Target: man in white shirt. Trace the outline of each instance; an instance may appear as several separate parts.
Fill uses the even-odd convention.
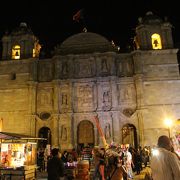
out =
[[[160,136],[158,140],[158,144],[157,153],[154,155],[152,155],[151,163],[152,174],[153,180],[179,180],[180,178],[180,162],[175,154],[170,151],[172,146],[170,140],[167,136],[163,135],[164,136]]]

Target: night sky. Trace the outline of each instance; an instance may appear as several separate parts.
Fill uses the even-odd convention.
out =
[[[152,0],[116,0],[61,0],[57,1],[49,0],[26,0],[22,1],[6,1],[1,5],[0,14],[0,37],[2,38],[3,34],[7,31],[11,32],[14,28],[18,27],[21,22],[26,22],[33,32],[39,39],[43,49],[48,54],[53,50],[55,46],[63,42],[67,38],[72,35],[82,31],[82,24],[75,21],[73,21],[73,16],[78,10],[83,9],[84,24],[86,25],[88,31],[98,33],[104,36],[109,40],[113,40],[115,44],[121,47],[121,49],[125,49],[129,43],[131,43],[134,34],[134,30],[138,21],[138,17],[143,17],[148,11],[152,11],[155,14],[163,18],[167,16],[174,27],[173,30],[173,37],[175,44],[180,44],[180,9],[176,1]]]

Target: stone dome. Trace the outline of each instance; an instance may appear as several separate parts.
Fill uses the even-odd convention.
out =
[[[116,49],[107,39],[100,35],[95,33],[89,32],[83,32],[81,33],[76,34],[72,36],[71,36],[64,41],[61,45],[56,47],[55,50],[55,54],[63,55],[68,54],[81,54],[97,52],[103,52],[112,51],[116,51]]]
[[[139,17],[141,18],[139,18],[139,23],[142,24],[148,24],[146,25],[151,24],[159,24],[163,22],[163,21],[159,16],[155,15],[150,11],[148,12],[147,12],[144,18]]]

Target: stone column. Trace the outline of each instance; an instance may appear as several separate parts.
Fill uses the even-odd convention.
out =
[[[53,114],[52,117],[53,117],[52,120],[53,122],[51,127],[52,141],[52,146],[55,147],[59,147],[60,146],[59,141],[59,114]]]
[[[137,97],[136,95],[137,103],[137,109],[143,109],[144,108],[144,104],[143,89],[143,75],[142,74],[139,74],[135,75],[134,81],[135,80],[136,93]]]
[[[53,80],[53,89],[54,91],[53,96],[53,100],[54,104],[53,105],[54,109],[54,113],[57,114],[59,114],[59,80]]]
[[[138,143],[142,146],[144,146],[144,126],[143,115],[141,110],[137,110],[137,129]]]
[[[29,107],[28,116],[28,120],[30,124],[29,125],[30,129],[29,127],[29,134],[33,136],[37,135],[36,134],[36,125],[35,120],[36,122],[35,118],[37,106],[37,82],[31,81],[29,83],[28,81],[29,87]]]
[[[138,140],[141,145],[143,145],[144,141],[144,127],[143,116],[142,112],[144,109],[144,104],[143,89],[143,75],[141,74],[137,74],[135,77],[136,94],[137,96],[136,95],[137,103],[137,119],[138,123],[137,121],[138,126],[137,133],[139,136],[139,140]]]

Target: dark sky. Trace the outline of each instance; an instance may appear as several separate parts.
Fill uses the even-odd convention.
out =
[[[6,1],[1,5],[0,14],[0,35],[1,39],[6,30],[10,31],[19,26],[20,22],[26,22],[28,26],[30,26],[34,34],[39,38],[40,42],[43,46],[42,48],[46,51],[52,51],[56,45],[61,43],[68,37],[76,33],[80,33],[82,29],[79,23],[75,22],[72,18],[75,13],[83,7],[84,10],[85,23],[88,31],[98,33],[106,37],[107,39],[112,40],[123,49],[129,43],[134,35],[134,30],[137,24],[138,17],[143,17],[147,11],[151,11],[155,14],[163,18],[167,16],[174,27],[173,30],[173,34],[175,43],[180,42],[180,9],[176,1],[154,0],[91,0],[61,0],[57,1],[51,0],[25,0],[23,1]]]

